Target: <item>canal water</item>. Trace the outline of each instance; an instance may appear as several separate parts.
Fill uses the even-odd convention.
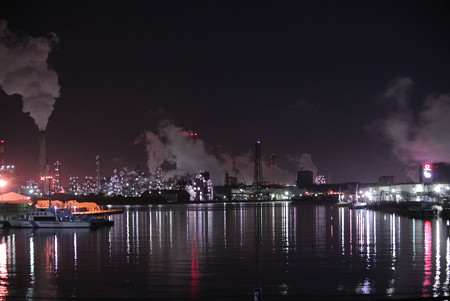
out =
[[[124,213],[112,216],[115,226],[95,229],[0,229],[0,298],[36,300],[90,299],[197,300],[254,300],[254,289],[261,289],[263,300],[360,300],[397,299],[450,296],[450,228],[447,221],[441,219],[423,220],[363,209],[354,210],[324,205],[281,202],[260,203],[180,204],[126,207]]]

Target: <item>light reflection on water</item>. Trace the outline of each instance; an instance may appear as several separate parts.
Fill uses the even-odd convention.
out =
[[[8,279],[7,258],[7,250],[6,245],[4,242],[0,242],[0,296],[1,298],[5,298],[8,294],[8,288],[7,290],[8,283]]]
[[[375,298],[436,297],[449,295],[450,277],[450,250],[449,227],[442,219],[426,220],[411,219],[392,214],[366,210],[353,210],[329,206],[281,202],[266,203],[202,204],[130,207],[122,215],[114,215],[115,226],[96,229],[0,229],[0,298],[6,296],[29,299],[46,298],[89,298],[94,299],[125,298],[166,299],[171,298],[196,299],[222,297],[230,299],[250,300],[254,288],[262,288],[263,295],[273,300],[292,300],[300,297],[321,299],[333,297],[344,300],[351,296],[361,299]]]

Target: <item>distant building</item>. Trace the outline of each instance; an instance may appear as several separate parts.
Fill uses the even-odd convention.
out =
[[[436,183],[450,183],[450,164],[442,163],[437,163],[436,165],[435,163],[436,169]]]
[[[208,201],[213,199],[213,188],[209,172],[205,171],[201,172],[195,176],[193,188],[195,193],[195,197],[194,200],[197,201]]]
[[[327,184],[326,177],[323,175],[317,175],[315,179],[315,184],[319,185],[323,184]]]
[[[445,203],[449,198],[450,189],[448,183],[403,183],[405,184],[383,185],[376,185],[364,187],[358,191],[359,198],[369,203],[390,201],[393,202],[410,202],[414,201],[419,202],[438,202]]]
[[[425,163],[419,167],[419,183],[450,183],[450,165],[445,163]]]
[[[297,174],[297,187],[301,188],[304,187],[308,186],[313,185],[313,172],[309,170],[305,170],[301,171],[298,171]]]
[[[226,173],[225,178],[224,185],[227,186],[236,186],[237,184],[237,177],[233,177],[228,175],[228,173]]]
[[[154,190],[149,190],[143,193],[141,197],[148,198],[154,197],[156,198],[160,198],[165,200],[168,202],[187,202],[190,200],[190,196],[188,192],[184,190],[178,190],[160,189],[156,189]]]
[[[70,176],[69,178],[69,182],[68,191],[70,194],[78,195],[82,194],[81,191],[82,193],[81,185],[80,185],[78,177],[74,176]]]
[[[379,179],[379,184],[382,185],[393,185],[394,183],[394,176],[380,176]]]
[[[41,191],[39,187],[39,183],[35,182],[36,181],[28,180],[30,181],[26,181],[25,186],[24,184],[21,188],[22,194],[29,196],[33,196],[40,195],[41,193]]]
[[[60,161],[56,161],[54,164],[54,168],[53,187],[53,192],[56,193],[64,193],[64,190],[62,185],[61,174],[61,167],[62,163]]]
[[[295,186],[288,186],[277,184],[273,184],[263,183],[261,187],[259,199],[262,200],[289,200],[305,193],[305,189],[300,189]],[[222,201],[231,200],[238,201],[255,200],[256,198],[255,193],[252,186],[239,185],[237,186],[214,186],[214,199],[218,201]]]
[[[85,179],[82,189],[83,190],[83,194],[91,194],[91,193],[95,194],[97,191],[97,184],[91,176],[86,176]]]

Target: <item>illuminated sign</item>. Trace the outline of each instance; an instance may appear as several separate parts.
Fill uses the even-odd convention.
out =
[[[427,178],[432,178],[432,173],[429,171],[424,171],[424,177]]]
[[[424,178],[429,179],[431,179],[433,175],[432,172],[432,166],[433,168],[432,164],[424,164],[423,167],[423,174]]]

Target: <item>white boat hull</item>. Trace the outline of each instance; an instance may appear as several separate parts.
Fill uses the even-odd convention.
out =
[[[20,228],[86,228],[90,227],[90,222],[84,221],[74,221],[68,222],[70,221],[64,222],[66,221],[36,221],[16,220],[9,220],[9,223],[11,227]]]
[[[367,208],[367,203],[363,202],[357,202],[353,203],[350,207],[354,209],[363,209]]]

